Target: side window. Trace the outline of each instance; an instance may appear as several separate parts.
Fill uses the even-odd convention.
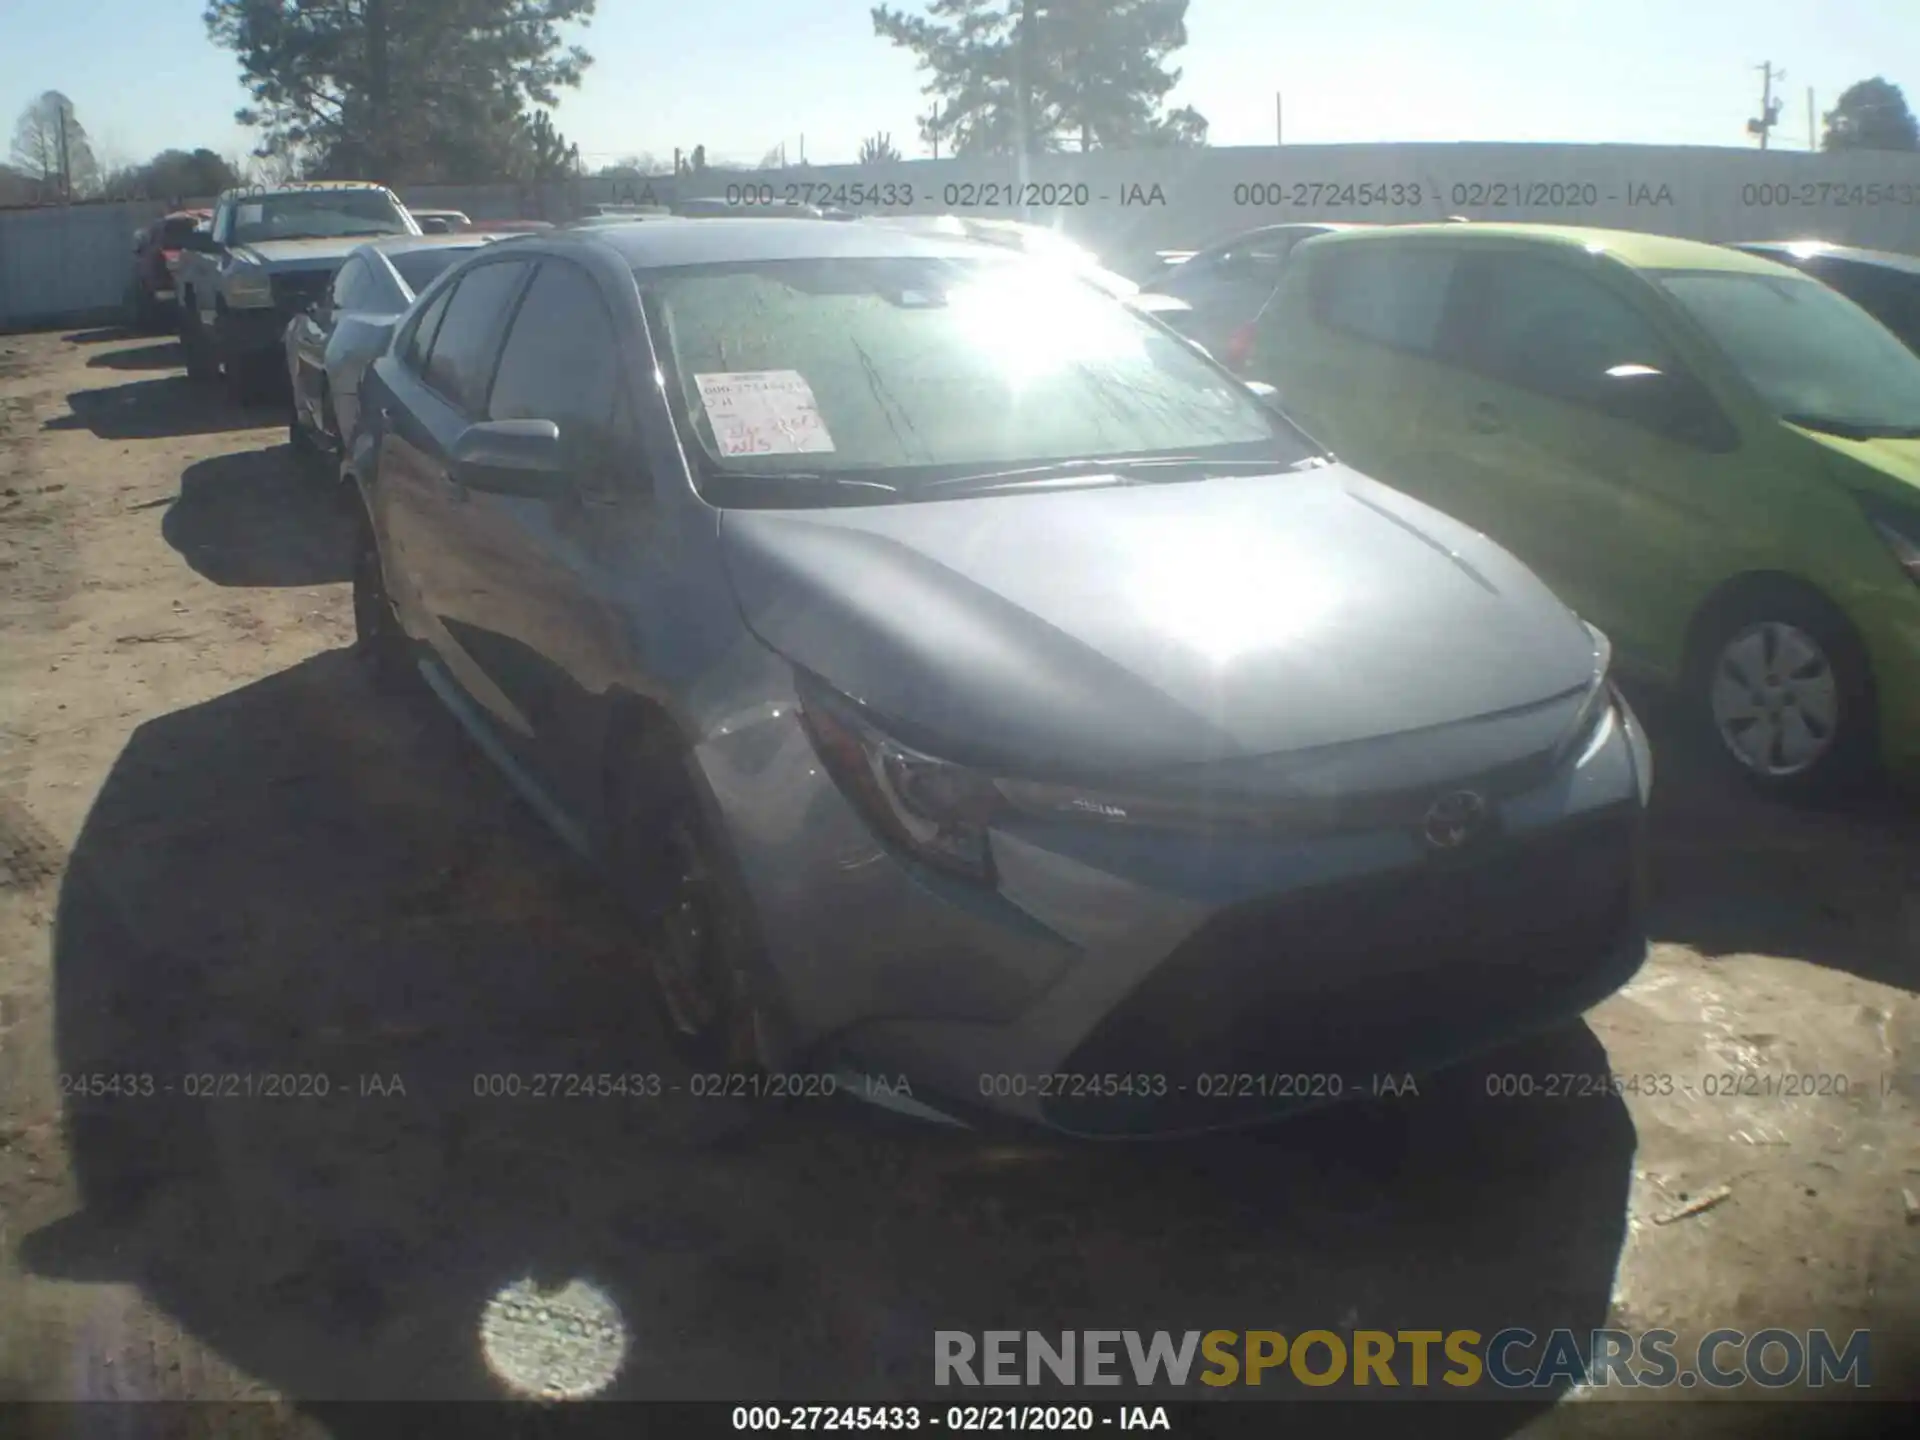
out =
[[[464,413],[472,417],[484,413],[487,393],[502,327],[528,266],[522,261],[479,265],[463,273],[433,340],[421,375],[427,385]]]
[[[1312,270],[1315,317],[1322,326],[1353,337],[1416,354],[1431,354],[1436,348],[1459,258],[1455,251],[1413,244],[1373,245],[1364,243],[1348,246],[1330,246]]]
[[[1463,265],[1461,302],[1448,343],[1451,358],[1464,366],[1510,385],[1605,414],[1681,444],[1720,453],[1736,448],[1739,436],[1709,392],[1634,305],[1598,279],[1561,262],[1533,255],[1475,255]]]
[[[360,308],[369,281],[364,262],[355,256],[349,259],[336,275],[331,288],[328,304],[333,310],[349,310]]]
[[[525,293],[503,347],[488,406],[488,419],[548,419],[557,423],[569,464],[583,471],[596,471],[612,463],[617,445],[616,412],[623,385],[616,332],[597,283],[586,270],[561,260],[543,262]]]
[[[1643,315],[1603,283],[1561,262],[1528,255],[1473,255],[1463,276],[1465,301],[1452,343],[1462,363],[1493,378],[1571,402],[1599,406],[1608,388],[1609,375],[1621,367],[1639,366],[1670,373],[1680,367],[1668,348]]]
[[[423,372],[426,358],[457,283],[443,290],[426,308],[416,320],[401,343],[400,358],[402,363],[417,374]]]

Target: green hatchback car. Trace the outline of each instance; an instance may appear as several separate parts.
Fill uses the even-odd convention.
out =
[[[1610,634],[1623,663],[1679,686],[1731,758],[1764,789],[1783,794],[1827,791],[1863,777],[1877,762],[1898,777],[1920,777],[1920,359],[1854,303],[1810,277],[1762,258],[1702,243],[1629,232],[1512,224],[1407,226],[1342,232],[1304,242],[1258,321],[1246,378],[1273,386],[1279,406],[1343,460],[1476,526],[1522,558],[1577,612]]]

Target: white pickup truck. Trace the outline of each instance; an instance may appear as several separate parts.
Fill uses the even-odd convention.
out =
[[[252,401],[287,375],[282,337],[290,320],[325,295],[334,274],[356,247],[377,236],[421,234],[419,225],[390,189],[370,182],[323,182],[233,189],[220,195],[210,225],[187,240],[177,279],[182,344],[190,377],[210,380],[223,372],[232,395],[242,402]]]

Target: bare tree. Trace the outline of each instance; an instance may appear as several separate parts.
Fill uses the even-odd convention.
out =
[[[12,157],[16,166],[38,185],[43,199],[70,199],[91,194],[98,188],[99,169],[84,129],[77,120],[71,102],[63,93],[47,90],[24,108],[16,123],[12,141]]]

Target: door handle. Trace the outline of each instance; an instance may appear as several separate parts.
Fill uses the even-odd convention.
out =
[[[1468,417],[1468,427],[1477,433],[1486,434],[1498,433],[1505,429],[1504,423],[1498,408],[1489,402],[1479,402],[1471,407]]]

